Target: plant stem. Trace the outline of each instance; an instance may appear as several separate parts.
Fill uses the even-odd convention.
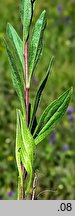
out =
[[[25,65],[25,72],[26,86],[25,95],[26,109],[26,119],[27,125],[28,127],[29,119],[29,90],[28,77],[28,42],[27,40],[24,51]]]
[[[32,196],[32,200],[35,200],[36,198],[36,189],[37,183],[37,179],[36,172],[34,178],[33,183],[33,187]]]
[[[23,188],[23,181],[21,184],[21,181],[19,177],[18,178],[18,200],[22,200],[26,197],[25,196]],[[22,171],[23,173],[23,170]]]

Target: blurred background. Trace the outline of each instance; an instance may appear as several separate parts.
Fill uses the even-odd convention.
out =
[[[74,88],[73,96],[67,111],[63,119],[46,139],[41,144],[37,146],[37,150],[35,158],[34,167],[36,171],[38,178],[38,182],[37,189],[38,199],[75,199],[75,96],[74,98],[75,93],[75,0],[67,0],[69,1],[61,0],[36,0],[36,4],[35,8],[34,17],[32,27],[43,9],[47,9],[47,26],[44,37],[44,45],[43,54],[40,62],[35,73],[31,88],[31,102],[33,102],[33,98],[37,89],[39,82],[44,75],[47,69],[51,56],[54,55],[55,57],[55,63],[53,67],[52,73],[46,85],[37,115],[38,119],[40,115],[48,104],[62,93],[72,85]],[[1,0],[0,3],[0,199],[12,200],[17,198],[17,169],[15,159],[15,140],[16,118],[16,108],[20,106],[18,99],[12,85],[9,62],[6,53],[3,43],[2,38],[5,37],[6,25],[7,22],[10,22],[16,29],[20,36],[22,35],[19,8],[19,0]]]

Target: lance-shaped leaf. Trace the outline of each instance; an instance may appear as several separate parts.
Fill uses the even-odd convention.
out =
[[[23,43],[21,39],[18,35],[16,31],[10,23],[7,24],[7,28],[6,31],[7,29],[7,34],[9,38],[13,44],[16,52],[16,56],[17,54],[19,58],[19,61],[21,64],[24,71],[24,63],[23,50]]]
[[[31,0],[21,0],[21,4],[20,8],[21,14],[21,18],[23,25],[23,45],[24,47],[29,34],[29,30],[31,22],[32,16],[32,4]]]
[[[35,144],[37,145],[39,143],[47,136],[56,125],[62,117],[64,114],[69,104],[70,99],[73,91],[72,88],[70,89],[63,94],[59,99],[55,101],[53,105],[51,105],[51,113],[48,108],[49,113],[47,117],[47,112],[46,112],[47,110],[44,112],[41,118],[44,121],[43,117],[44,119],[45,117],[45,123],[46,123],[39,132],[37,135],[38,129],[39,127],[39,130],[41,126],[39,123],[36,133]],[[41,121],[42,120],[38,121],[41,122]],[[49,117],[50,114],[50,119]],[[45,115],[46,113],[46,117]],[[34,136],[35,138],[35,135]]]
[[[53,101],[53,102],[49,104],[42,114],[40,118],[37,126],[34,134],[34,139],[36,137],[41,130],[46,124],[49,120],[54,114],[58,109],[64,101],[69,91],[68,89],[67,91],[62,94],[64,95],[62,95],[57,99]]]
[[[24,86],[25,86],[24,73],[24,64],[23,49],[23,42],[22,41],[15,30],[11,25],[11,24],[8,23],[7,25],[7,29],[5,30],[7,30],[7,34],[10,41],[9,40],[10,44],[10,45],[12,52],[13,53],[16,64],[17,69],[18,67],[18,72],[22,83],[23,85]]]
[[[43,11],[36,23],[34,28],[32,37],[31,42],[29,48],[29,83],[30,85],[31,78],[37,63],[38,63],[38,61],[41,55],[42,49],[43,36],[44,30],[46,26],[46,11]]]
[[[20,125],[19,112],[17,109],[16,113],[17,111],[17,121],[16,134],[16,160],[19,174],[19,176],[21,184],[22,186],[22,180],[23,182],[22,175],[21,162],[21,153],[22,139],[21,130]]]
[[[54,60],[54,57],[52,57],[52,58],[49,65],[47,72],[44,78],[39,87],[35,97],[34,105],[33,109],[32,116],[30,124],[30,129],[32,132],[32,126],[33,128],[34,121],[38,107],[40,101],[41,95],[43,91],[43,90],[45,87],[49,74],[51,70],[52,64]]]
[[[22,115],[20,111],[19,112],[20,120],[21,124],[21,128],[22,140],[23,140],[21,148],[21,160],[27,172],[27,177],[26,186],[26,190],[27,194],[30,188],[32,177],[32,171],[33,159],[34,147],[35,145],[34,140],[30,132],[25,123],[24,117]]]
[[[20,77],[18,73],[18,72],[15,62],[14,58],[6,42],[7,41],[3,41],[5,42],[5,45],[7,53],[11,67],[12,71],[11,74],[14,87],[19,97],[21,103],[23,114],[24,112],[24,117],[26,115],[25,110],[24,94],[24,90],[21,82]]]

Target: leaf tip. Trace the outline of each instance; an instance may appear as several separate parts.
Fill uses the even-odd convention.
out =
[[[43,10],[41,14],[41,17],[46,20],[47,20],[47,15],[46,10]]]
[[[42,13],[43,14],[47,15],[46,14],[46,10],[44,9]]]

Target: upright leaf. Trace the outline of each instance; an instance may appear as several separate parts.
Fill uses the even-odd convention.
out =
[[[29,34],[29,30],[31,22],[32,16],[32,5],[31,0],[21,0],[21,18],[23,25],[23,47],[24,47]]]
[[[53,56],[52,58],[49,65],[47,72],[44,78],[39,87],[35,97],[34,105],[33,109],[32,116],[30,124],[30,129],[31,131],[34,123],[34,121],[38,107],[40,101],[41,95],[43,91],[43,90],[45,87],[49,74],[50,73],[52,64],[54,60]]]
[[[20,182],[21,180],[21,186],[22,184],[22,179],[23,181],[22,176],[21,161],[21,153],[22,139],[21,130],[20,125],[19,112],[17,109],[17,121],[16,134],[16,160],[19,174]]]
[[[42,49],[43,43],[42,45],[43,41],[43,38],[44,30],[46,26],[46,11],[43,11],[36,23],[34,28],[32,37],[31,42],[29,48],[29,83],[30,85],[31,78],[37,63],[38,63],[38,61],[41,55]]]
[[[57,99],[53,101],[53,102],[49,104],[42,114],[40,118],[37,126],[34,134],[34,137],[36,137],[41,130],[46,124],[49,120],[54,114],[58,109],[64,101],[67,96],[68,92],[69,94],[69,88],[67,91],[62,94],[64,95],[62,95]]]
[[[64,114],[68,106],[72,93],[73,89],[72,91],[72,88],[70,89],[62,95],[59,99],[59,100],[56,101],[53,105],[51,109],[51,114],[49,111],[50,117],[50,119],[48,115],[48,122],[46,119],[46,123],[47,122],[44,126],[39,132],[38,135],[36,130],[36,134],[35,143],[36,145],[40,142],[50,133],[53,128],[57,124]],[[42,119],[44,120],[43,117],[46,117],[47,120],[47,116],[43,115]],[[39,126],[41,126],[40,124]],[[35,135],[34,136],[35,138]]]
[[[14,87],[19,97],[21,104],[24,115],[25,116],[26,115],[25,110],[24,94],[24,90],[21,82],[20,77],[18,73],[14,58],[6,42],[5,41],[5,45],[7,53],[10,63],[12,69],[12,73],[11,74]]]
[[[16,53],[17,56],[18,54],[19,60],[23,68],[24,71],[24,63],[23,50],[23,43],[21,39],[18,35],[14,28],[13,27],[9,22],[7,25],[7,33],[9,37],[9,38],[14,45]]]
[[[30,188],[32,177],[32,171],[33,159],[34,147],[35,145],[34,140],[30,132],[25,123],[24,117],[22,115],[20,111],[19,112],[20,120],[21,124],[21,128],[22,140],[23,140],[21,148],[21,160],[27,172],[26,190],[27,194]]]

